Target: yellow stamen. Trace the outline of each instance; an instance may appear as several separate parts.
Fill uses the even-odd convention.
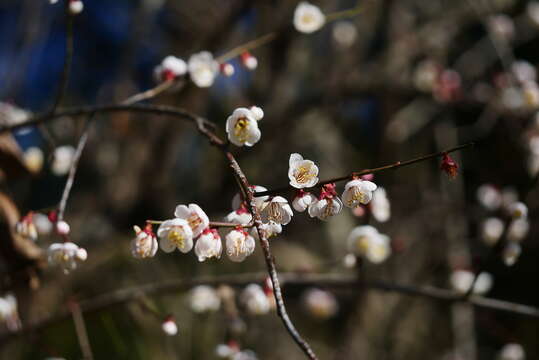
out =
[[[183,232],[183,231],[174,230],[170,230],[168,234],[168,240],[169,240],[173,243],[179,248],[183,248],[185,243],[185,238]]]
[[[315,175],[312,173],[310,173],[310,167],[306,166],[300,166],[297,170],[296,176],[295,177],[298,183],[304,183],[308,181],[314,177]]]
[[[242,117],[237,120],[235,125],[234,128],[234,133],[237,138],[242,142],[245,142],[247,139],[247,131],[249,127],[249,123],[247,119],[248,118]]]

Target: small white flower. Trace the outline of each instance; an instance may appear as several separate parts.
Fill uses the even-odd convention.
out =
[[[248,52],[246,52],[240,55],[242,64],[249,70],[251,70],[251,71],[256,69],[258,65],[258,59]]]
[[[164,251],[168,253],[172,252],[177,248],[180,252],[187,253],[193,248],[193,232],[186,219],[176,218],[174,219],[164,221],[159,227],[157,233],[160,240],[160,248]]]
[[[527,217],[528,212],[528,208],[527,207],[524,203],[520,202],[515,202],[508,206],[508,211],[510,215],[514,218],[523,218]]]
[[[69,0],[69,10],[71,14],[75,15],[79,14],[83,11],[84,7],[84,5],[82,1],[80,0]]]
[[[441,65],[430,59],[426,59],[419,62],[414,71],[414,84],[420,91],[427,92],[432,92],[436,86],[441,72]]]
[[[184,76],[187,72],[187,65],[184,60],[181,59],[174,56],[168,56],[163,59],[160,65],[156,67],[154,71],[156,80],[161,81],[172,80],[179,77]]]
[[[325,184],[323,188],[318,199],[309,206],[308,211],[310,217],[316,217],[321,220],[325,221],[331,217],[337,215],[343,209],[343,204],[341,200],[337,195],[335,191],[335,184]]]
[[[301,1],[297,6],[294,13],[294,17],[293,22],[295,27],[297,31],[304,33],[311,33],[316,31],[323,27],[325,23],[325,16],[322,12],[317,6],[313,5],[305,1]]]
[[[191,78],[194,83],[199,87],[209,87],[213,84],[214,80],[217,75],[219,71],[219,64],[214,60],[213,55],[207,51],[203,51],[198,53],[191,55],[188,61],[188,70]]]
[[[17,331],[21,329],[21,324],[18,312],[17,300],[15,296],[10,293],[0,298],[0,322],[5,324],[10,331]]]
[[[337,312],[339,307],[336,299],[334,295],[326,291],[320,289],[314,288],[306,290],[302,297],[305,308],[311,315],[320,319],[327,319],[333,317]]]
[[[221,304],[221,300],[216,291],[212,287],[204,285],[200,285],[193,288],[190,292],[190,307],[193,312],[198,313],[213,312],[219,310]]]
[[[235,70],[233,65],[229,63],[222,63],[224,64],[220,64],[220,70],[223,75],[227,77],[230,77],[234,75],[235,71]]]
[[[377,187],[374,183],[369,181],[365,181],[357,179],[350,181],[345,185],[345,189],[342,195],[342,199],[345,206],[352,208],[359,206],[361,204],[368,204],[373,197],[373,193]]]
[[[270,311],[271,307],[270,302],[262,287],[256,284],[250,284],[241,292],[240,300],[243,304],[249,314],[254,315],[261,315],[266,314]]]
[[[498,41],[510,41],[514,38],[515,32],[515,28],[513,20],[508,16],[504,14],[491,15],[487,20],[487,24],[490,32],[495,36]]]
[[[264,223],[260,226],[260,230],[264,233],[265,238],[268,239],[281,233],[282,231],[282,225],[277,223],[273,221],[268,222],[270,223]],[[259,240],[258,232],[255,226],[251,230],[251,234],[255,239]]]
[[[515,242],[519,242],[523,240],[527,235],[529,231],[530,226],[529,221],[525,218],[518,218],[520,219],[515,219],[511,222],[507,231],[507,236],[508,240]]]
[[[34,223],[34,212],[30,212],[22,218],[16,223],[15,230],[18,234],[24,237],[33,241],[36,241],[38,237],[38,232],[36,227]]]
[[[378,186],[378,189],[373,193],[373,197],[370,204],[371,208],[371,212],[374,218],[379,222],[384,222],[388,221],[391,215],[391,206],[388,198],[387,193],[384,188]]]
[[[177,334],[178,332],[178,327],[173,317],[169,316],[162,324],[162,329],[165,333],[165,334],[169,336],[173,336]]]
[[[24,162],[27,168],[33,173],[38,173],[42,169],[44,161],[44,157],[43,152],[39,147],[30,147],[24,152],[23,157]]]
[[[355,255],[353,253],[349,253],[345,255],[342,260],[342,263],[345,268],[351,268],[355,267],[357,263],[357,259]]]
[[[519,60],[511,63],[511,70],[514,75],[519,82],[522,83],[529,81],[536,81],[537,73],[535,67],[527,61],[523,60]]]
[[[37,231],[39,235],[47,235],[51,233],[54,227],[53,228],[53,223],[52,223],[47,215],[40,213],[34,213],[32,219]]]
[[[216,348],[216,356],[220,358],[233,359],[235,355],[237,355],[240,351],[239,345],[234,341],[229,341],[228,344],[218,344]]]
[[[267,202],[261,213],[261,217],[263,222],[267,223],[272,221],[278,224],[286,225],[290,222],[293,215],[292,210],[286,199],[280,196],[274,196],[271,200]]]
[[[313,203],[317,201],[316,197],[310,193],[299,190],[292,202],[292,207],[298,212],[303,212]]]
[[[257,209],[260,211],[264,208],[266,200],[267,201],[269,197],[269,196],[265,195],[267,196],[256,197],[254,198]],[[232,208],[234,209],[238,209],[240,208],[242,203],[241,196],[238,192],[233,198],[232,203]],[[250,187],[253,192],[260,192],[267,191],[268,189],[262,186],[256,185],[251,185]]]
[[[525,360],[526,356],[524,349],[521,344],[515,343],[508,343],[501,349],[498,355],[497,360]]]
[[[143,230],[139,226],[134,226],[134,230],[136,234],[135,238],[131,242],[131,252],[133,257],[140,259],[151,257],[154,257],[158,249],[158,244],[157,239],[150,226]]]
[[[237,210],[233,211],[230,213],[225,217],[225,221],[240,225],[248,225],[252,220],[252,216],[247,210],[244,206],[240,206]]]
[[[242,262],[248,256],[252,254],[255,248],[255,239],[242,229],[236,229],[229,232],[226,236],[226,244],[227,254],[231,261],[238,262]]]
[[[70,232],[70,225],[66,222],[62,220],[63,221],[57,221],[56,224],[56,232],[61,235],[68,235]]]
[[[391,254],[391,249],[389,237],[378,232],[378,230],[372,226],[368,225],[364,225],[353,228],[348,238],[348,247],[350,251],[358,255],[363,256],[372,263],[377,264],[386,260]]]
[[[77,268],[77,261],[85,261],[87,258],[87,253],[85,249],[79,247],[75,244],[71,242],[67,242],[63,243],[52,243],[48,249],[48,261],[50,265],[56,266],[60,266],[66,274],[73,270]]]
[[[513,242],[509,242],[505,247],[502,254],[502,258],[506,266],[511,266],[515,264],[519,257],[522,251],[520,244]]]
[[[251,112],[255,120],[260,121],[264,116],[264,112],[260,107],[256,106],[251,106],[249,109]]]
[[[178,205],[175,210],[174,214],[176,218],[178,218],[186,220],[191,228],[194,239],[201,234],[209,225],[209,219],[205,212],[196,204],[189,204],[189,206],[183,205]]]
[[[348,48],[352,46],[356,40],[357,36],[357,29],[355,25],[350,21],[338,21],[333,27],[332,31],[332,35],[334,40],[338,45],[344,49]]]
[[[490,246],[496,244],[502,235],[505,227],[504,222],[498,218],[494,217],[486,219],[483,223],[481,227],[481,232],[482,238],[484,243]]]
[[[69,172],[75,153],[75,149],[71,146],[68,145],[64,146],[60,146],[55,149],[53,155],[53,161],[51,167],[51,169],[54,175],[61,176],[65,175]]]
[[[450,282],[453,288],[457,291],[464,294],[468,292],[474,281],[475,274],[469,271],[465,270],[456,270],[451,273]],[[473,289],[473,293],[476,294],[482,295],[488,292],[492,286],[493,278],[491,274],[485,272],[481,272],[478,277]]]
[[[194,251],[197,256],[199,261],[202,262],[210,258],[220,258],[222,251],[222,245],[221,238],[219,234],[216,229],[211,229],[207,228],[209,229],[204,230],[198,239],[195,245]]]
[[[226,125],[226,131],[230,142],[237,146],[252,146],[260,140],[261,134],[257,121],[250,110],[246,108],[238,108],[227,118]]]
[[[290,155],[288,176],[290,180],[290,185],[294,187],[299,189],[304,188],[308,188],[314,186],[319,181],[318,174],[319,170],[313,161],[309,160],[304,160],[302,156],[298,153],[294,153]]]
[[[488,210],[492,211],[497,209],[501,206],[502,202],[502,196],[499,190],[490,184],[482,184],[477,190],[477,198],[480,204]]]

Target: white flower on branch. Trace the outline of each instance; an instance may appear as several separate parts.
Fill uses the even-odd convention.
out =
[[[359,206],[361,204],[368,204],[372,200],[373,196],[373,192],[377,189],[377,185],[371,181],[367,181],[356,179],[346,183],[344,191],[342,195],[342,199],[345,206],[352,208]]]
[[[60,146],[55,149],[53,155],[53,159],[51,167],[51,170],[54,175],[61,176],[65,175],[69,172],[75,153],[75,148],[66,144],[65,146]]]
[[[511,266],[515,264],[519,257],[522,251],[520,244],[513,242],[509,242],[505,247],[502,253],[502,258],[506,266]]]
[[[308,188],[314,186],[319,180],[318,176],[319,170],[313,161],[309,160],[305,160],[301,155],[297,153],[290,154],[289,163],[289,167],[288,176],[290,180],[290,184],[291,186],[299,189],[304,188]]]
[[[511,204],[510,204],[507,209],[510,215],[511,216],[516,219],[520,218],[524,218],[527,217],[528,212],[528,208],[527,207],[524,203],[520,202],[515,202]]]
[[[55,226],[56,232],[60,235],[68,235],[70,232],[70,226],[66,221],[60,220],[62,221],[57,221]]]
[[[378,187],[376,191],[373,193],[373,197],[370,204],[372,216],[379,222],[384,222],[388,221],[391,215],[391,207],[389,199],[388,199],[386,190],[382,187]]]
[[[474,285],[472,292],[475,294],[482,295],[487,293],[491,288],[493,283],[493,279],[492,275],[486,272],[481,272],[474,283],[475,274],[470,271],[464,270],[456,270],[451,273],[450,278],[450,282],[453,288],[458,292],[464,294],[468,292],[473,283]]]
[[[43,152],[39,147],[30,147],[24,152],[23,157],[24,162],[26,166],[30,171],[34,173],[38,173],[42,169],[44,161],[44,157]]]
[[[253,237],[249,235],[246,231],[241,228],[237,228],[229,232],[226,236],[226,246],[227,254],[231,261],[238,262],[242,262],[248,256],[252,254],[255,248],[255,241]]]
[[[237,146],[252,146],[260,140],[261,136],[261,132],[258,126],[258,124],[253,112],[246,108],[238,108],[227,118],[226,125],[226,131],[230,142]]]
[[[240,296],[240,300],[245,307],[248,313],[252,315],[262,315],[266,314],[270,311],[271,307],[270,302],[267,296],[262,287],[257,284],[249,284],[242,292]]]
[[[191,55],[188,61],[188,70],[192,81],[199,87],[209,87],[213,84],[214,80],[217,75],[219,71],[219,66],[218,62],[214,59],[212,54],[207,51],[204,51]]]
[[[225,221],[240,225],[248,225],[252,220],[252,216],[248,211],[244,205],[243,204],[236,210],[231,212],[225,217]]]
[[[261,211],[265,205],[265,202],[268,200],[269,196],[265,195],[267,196],[256,197],[254,198],[256,206],[259,211]],[[234,209],[238,209],[241,207],[242,203],[242,199],[240,194],[238,193],[233,197],[232,202],[232,208]],[[253,192],[260,192],[267,191],[268,189],[262,186],[256,185],[251,185],[250,188]]]
[[[319,197],[319,198],[308,207],[308,212],[310,217],[316,217],[321,220],[326,221],[331,217],[337,215],[343,209],[343,204],[341,200],[337,195],[335,191],[335,184],[327,184],[324,185]]]
[[[280,196],[274,196],[271,200],[267,202],[265,206],[262,210],[261,215],[262,221],[265,223],[272,221],[278,224],[284,225],[288,224],[291,220],[293,213],[291,208],[286,199]]]
[[[323,27],[325,23],[325,16],[321,10],[316,6],[305,1],[301,1],[297,6],[294,13],[294,17],[293,22],[295,27],[297,31],[304,33],[311,33],[316,31]]]
[[[377,264],[386,260],[391,254],[390,237],[380,233],[375,227],[368,225],[363,225],[354,228],[351,232],[348,238],[348,246],[350,251],[360,256],[364,257],[372,263]]]
[[[57,266],[61,267],[63,271],[67,274],[71,271],[76,269],[79,261],[85,261],[87,258],[87,253],[85,249],[80,247],[75,244],[71,242],[66,242],[64,243],[54,243],[49,246],[48,251],[48,260],[49,264],[53,266]]]
[[[220,64],[220,71],[224,76],[229,77],[233,76],[235,72],[235,69],[233,65],[229,63],[224,63]]]
[[[164,251],[168,253],[172,252],[177,248],[180,252],[187,253],[193,248],[193,232],[186,219],[176,218],[174,219],[164,221],[159,227],[157,233],[160,240],[160,248]]]
[[[187,221],[192,231],[193,237],[195,238],[201,234],[209,225],[209,219],[205,212],[196,204],[189,204],[188,206],[184,205],[179,205],[176,207],[174,215],[177,218],[183,219]]]
[[[503,233],[505,226],[502,220],[496,217],[492,217],[487,219],[482,223],[481,228],[481,233],[483,242],[487,245],[491,246],[497,243]]]
[[[139,226],[134,226],[134,230],[136,235],[134,239],[131,242],[131,252],[133,257],[140,259],[142,259],[150,257],[154,257],[158,249],[158,244],[156,236],[153,232],[151,226],[147,226],[143,231]]]
[[[524,349],[521,344],[515,343],[509,343],[505,345],[504,345],[502,349],[500,351],[497,357],[497,360],[525,360],[526,356]]]
[[[83,11],[84,7],[84,5],[82,1],[80,0],[68,0],[69,2],[69,10],[71,14],[75,15],[79,14]]]
[[[308,313],[315,317],[324,320],[333,317],[337,312],[339,307],[336,299],[333,294],[323,290],[316,288],[312,288],[305,291],[303,295],[303,303]]]
[[[298,212],[303,212],[313,203],[317,201],[316,197],[310,193],[306,192],[301,189],[297,192],[297,193],[295,197],[292,202],[292,207]]]
[[[190,307],[193,312],[198,313],[213,312],[219,310],[221,304],[221,300],[217,293],[215,289],[209,286],[205,285],[200,285],[193,288],[190,292]]]
[[[197,256],[199,261],[202,262],[210,258],[220,258],[222,251],[222,243],[220,235],[216,229],[212,229],[206,228],[196,242],[195,246],[194,251]]]
[[[177,334],[178,332],[178,327],[173,317],[169,315],[162,324],[161,326],[164,333],[169,336],[173,336]]]
[[[30,212],[22,218],[16,223],[15,230],[18,234],[24,237],[33,241],[36,241],[38,237],[38,232],[36,227],[34,223],[34,212]]]
[[[160,65],[155,68],[154,73],[157,81],[162,81],[173,80],[182,76],[187,73],[187,65],[185,61],[181,59],[174,56],[168,56],[163,59]]]

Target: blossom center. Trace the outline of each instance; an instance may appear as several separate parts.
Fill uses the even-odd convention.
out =
[[[242,117],[237,120],[235,125],[234,128],[234,133],[235,135],[240,141],[245,142],[247,139],[247,131],[249,127],[249,123],[247,119],[244,117]]]
[[[272,220],[278,223],[282,223],[283,217],[281,205],[276,202],[272,202],[268,205],[270,206],[269,211],[269,220]]]
[[[174,229],[169,231],[168,236],[167,236],[170,241],[178,247],[181,248],[184,246],[185,241],[185,237],[183,231],[178,229]]]
[[[357,186],[354,186],[352,189],[352,194],[351,198],[347,201],[348,206],[352,206],[353,203],[358,201],[362,203],[366,201],[366,194],[360,190]]]
[[[201,224],[202,224],[202,219],[195,213],[193,213],[188,219],[188,223],[190,227],[194,230],[195,229]]]
[[[295,177],[298,183],[304,183],[308,181],[314,177],[315,176],[314,174],[310,172],[310,166],[300,166],[297,170],[296,176]]]

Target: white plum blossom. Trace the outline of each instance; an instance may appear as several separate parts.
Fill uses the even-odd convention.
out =
[[[509,242],[505,247],[502,253],[502,258],[506,266],[511,266],[515,264],[519,257],[522,251],[520,244],[513,242]]]
[[[309,160],[305,160],[301,155],[297,153],[290,154],[289,163],[289,167],[288,176],[290,180],[290,185],[298,189],[311,187],[317,184],[318,180],[319,180],[318,175],[319,170],[313,161]]]
[[[202,262],[210,258],[220,258],[222,251],[222,243],[221,238],[219,234],[216,229],[208,229],[204,230],[196,242],[194,249],[194,251],[197,256],[199,261]]]
[[[177,248],[180,252],[187,253],[193,248],[193,232],[186,219],[176,218],[174,219],[164,221],[159,227],[157,233],[160,240],[159,243],[162,250],[168,253],[172,252]]]
[[[534,66],[527,61],[523,60],[519,60],[511,63],[511,70],[513,74],[518,81],[518,82],[523,83],[529,81],[536,81],[537,76],[537,72]]]
[[[24,237],[33,241],[36,241],[38,237],[38,232],[36,227],[34,223],[34,212],[30,212],[22,218],[16,223],[15,228],[16,233]]]
[[[318,199],[309,206],[308,211],[310,217],[316,217],[321,220],[326,221],[331,217],[337,214],[342,210],[343,204],[339,197],[337,195],[335,189],[335,184],[324,184],[318,198]]]
[[[373,197],[373,192],[377,189],[377,185],[370,181],[366,181],[358,179],[354,179],[354,180],[347,182],[345,186],[345,189],[342,195],[342,199],[345,206],[352,208],[359,206],[361,204],[365,205],[369,203]]]
[[[84,3],[80,0],[68,0],[69,2],[69,10],[71,14],[75,15],[79,14],[83,11],[84,7]]]
[[[169,336],[173,336],[177,334],[178,332],[178,327],[173,317],[169,315],[162,324],[162,329],[165,334]]]
[[[357,29],[355,25],[350,21],[338,21],[333,27],[332,31],[332,35],[333,39],[336,43],[338,45],[344,49],[351,47],[354,43],[357,37]]]
[[[268,223],[264,223],[260,226],[260,230],[264,233],[265,238],[268,239],[281,233],[282,231],[282,225],[277,223],[273,221],[269,221]],[[258,232],[255,226],[251,230],[251,234],[255,239],[259,240]]]
[[[53,159],[51,167],[51,170],[54,175],[61,176],[65,175],[69,172],[75,153],[75,148],[66,144],[65,146],[60,146],[55,149],[53,155]]]
[[[75,244],[71,242],[67,242],[63,243],[54,243],[50,245],[47,252],[48,254],[48,261],[50,265],[55,266],[60,266],[66,275],[71,271],[76,269],[79,261],[85,261],[87,258],[87,253],[85,249],[80,247]]]
[[[490,184],[482,184],[477,190],[477,198],[480,204],[488,210],[492,211],[498,209],[502,204],[502,195],[497,188]]]
[[[176,218],[178,218],[186,220],[191,228],[194,239],[201,234],[209,225],[209,219],[205,212],[196,204],[189,204],[188,206],[184,205],[178,205],[175,210],[174,214]]]
[[[233,65],[229,63],[223,63],[221,64],[220,65],[220,70],[223,75],[227,77],[230,77],[234,75],[235,71],[235,69]]]
[[[497,357],[497,360],[524,360],[526,359],[526,355],[524,349],[521,344],[515,343],[509,343],[505,345],[504,345],[502,349],[500,351]]]
[[[258,61],[256,57],[255,57],[249,52],[245,52],[240,55],[241,62],[247,69],[252,71],[256,69],[258,65]]]
[[[153,232],[150,225],[143,230],[139,226],[134,226],[134,230],[136,235],[134,239],[131,242],[131,252],[133,257],[140,259],[151,257],[154,257],[157,252],[158,248],[158,244],[156,236]]]
[[[214,80],[217,75],[219,71],[219,66],[218,62],[214,59],[212,54],[206,50],[201,52],[197,53],[190,56],[187,67],[192,81],[199,87],[203,88],[205,87],[209,87],[213,84]]]
[[[168,56],[163,59],[160,65],[155,68],[154,72],[155,76],[158,81],[162,81],[173,80],[186,74],[187,72],[187,65],[185,61],[181,59],[174,56]]]
[[[262,287],[257,284],[249,284],[242,292],[240,296],[240,300],[245,307],[248,313],[252,315],[260,315],[267,314],[271,309],[271,305],[269,300],[267,296]]]
[[[24,163],[27,168],[33,173],[38,173],[42,169],[44,161],[44,155],[42,150],[38,147],[30,147],[24,152],[23,157]]]
[[[321,10],[316,6],[305,1],[301,1],[297,6],[294,13],[294,17],[293,22],[295,27],[297,31],[304,33],[311,33],[316,31],[323,27],[325,23],[325,16]]]
[[[490,217],[483,222],[481,228],[481,233],[483,242],[487,245],[491,246],[498,242],[503,233],[505,226],[503,221],[498,218],[494,217]]]
[[[453,288],[458,292],[463,294],[467,293],[474,282],[475,276],[473,272],[465,270],[456,270],[451,273],[450,278],[450,282]],[[482,295],[488,292],[492,286],[493,278],[491,274],[485,272],[481,272],[477,278],[473,288],[472,293]]]
[[[226,246],[227,254],[231,261],[238,262],[242,262],[248,256],[252,254],[255,248],[255,241],[253,237],[249,235],[246,231],[241,228],[237,228],[229,232],[226,236]]]
[[[288,224],[291,220],[293,213],[291,208],[286,199],[280,196],[275,196],[268,201],[262,211],[261,214],[262,221],[266,223],[272,221],[278,224],[284,225]]]
[[[391,254],[391,249],[389,237],[378,232],[378,231],[375,227],[368,225],[363,225],[354,228],[350,234],[347,241],[349,250],[350,251],[358,255],[363,256],[372,263],[377,264],[386,260]]]
[[[66,222],[62,220],[58,221],[57,221],[55,225],[56,232],[60,235],[68,235],[70,232],[70,225]]]
[[[333,317],[337,312],[339,307],[336,299],[334,295],[326,291],[316,288],[312,288],[307,290],[306,290],[302,297],[303,302],[304,306],[308,313],[315,317],[324,320]]]
[[[391,206],[385,189],[379,186],[376,191],[373,193],[373,197],[370,204],[371,212],[374,218],[379,222],[384,222],[388,221],[391,215]]]
[[[47,235],[51,233],[53,229],[53,223],[52,223],[47,215],[40,213],[33,213],[32,221],[35,226],[37,231],[39,235]]]
[[[189,299],[190,307],[193,312],[198,313],[213,312],[219,310],[221,304],[221,300],[216,290],[210,286],[204,285],[200,285],[195,287],[190,291],[190,295]]]
[[[530,226],[529,221],[525,218],[520,218],[518,219],[514,219],[510,224],[507,231],[507,237],[509,241],[518,242],[522,241],[527,235],[529,231]]]
[[[240,225],[248,225],[252,220],[252,216],[245,207],[244,205],[240,205],[240,207],[236,210],[231,212],[225,217],[225,221]]]
[[[264,208],[265,204],[265,203],[268,199],[270,197],[266,195],[266,196],[255,197],[254,199],[256,207],[260,211]],[[240,208],[242,204],[242,200],[241,196],[238,192],[233,198],[232,203],[232,208],[234,209],[238,209]],[[268,189],[262,186],[256,185],[251,185],[250,188],[254,193],[259,192],[267,191]]]
[[[226,344],[221,344],[217,345],[215,353],[218,358],[230,360],[258,360],[258,358],[252,350],[246,349],[240,351],[240,347],[235,341],[231,340]]]
[[[514,202],[508,206],[508,211],[511,216],[518,219],[519,218],[523,218],[527,217],[528,212],[528,208],[527,207],[524,203],[520,202]]]
[[[316,197],[310,193],[306,192],[301,189],[297,192],[297,193],[295,197],[292,202],[292,207],[298,212],[303,212],[313,203],[317,201]]]
[[[260,140],[261,136],[261,132],[258,126],[258,123],[253,114],[248,108],[238,108],[227,118],[226,125],[226,131],[230,142],[237,146],[252,146]]]

